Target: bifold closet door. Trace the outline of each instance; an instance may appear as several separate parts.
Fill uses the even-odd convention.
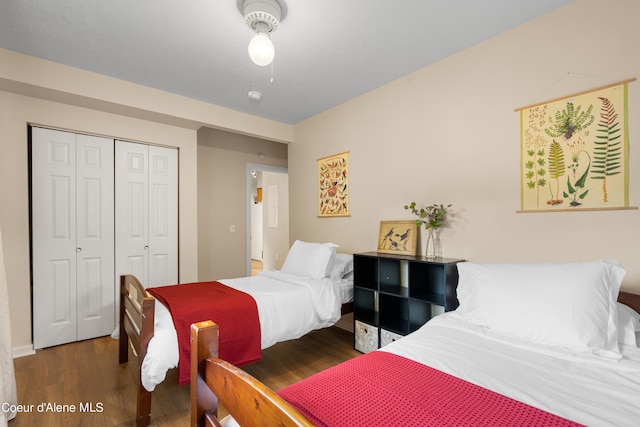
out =
[[[150,286],[164,286],[178,283],[178,149],[154,146],[149,146],[149,280]]]
[[[110,334],[115,326],[114,260],[114,165],[113,140],[109,139],[40,128],[32,128],[32,245],[34,348],[37,349]]]
[[[147,288],[178,283],[178,150],[173,148],[161,147],[123,141],[116,141],[116,276],[123,274],[135,274]]]

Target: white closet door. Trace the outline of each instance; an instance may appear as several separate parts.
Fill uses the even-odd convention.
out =
[[[178,261],[177,257],[178,239],[178,153],[177,149],[153,146],[149,146],[149,283],[149,287],[170,285],[178,283]]]
[[[123,274],[134,274],[139,278],[145,287],[152,287],[176,284],[178,280],[178,155],[177,149],[120,141],[116,141],[116,278]]]
[[[112,139],[83,135],[76,135],[76,200],[77,282],[77,339],[82,340],[111,334],[115,325],[115,304],[114,267],[114,148]]]
[[[115,324],[113,198],[113,140],[39,128],[32,128],[32,200],[34,348],[41,348],[111,334]]]
[[[116,155],[115,177],[116,193],[116,275],[117,279],[122,274],[134,274],[146,287],[149,282],[148,271],[149,262],[148,257],[149,252],[148,231],[148,185],[149,181],[148,164],[148,145],[120,141],[116,141],[115,149]]]
[[[76,210],[75,135],[63,132],[37,128],[32,129],[32,209],[33,261],[33,311],[34,345],[35,349],[76,341],[77,331],[76,324]]]

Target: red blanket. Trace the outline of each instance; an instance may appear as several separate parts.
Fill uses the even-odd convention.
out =
[[[457,427],[468,426],[577,426],[573,422],[488,390],[432,368],[393,354],[378,351],[362,355],[280,390],[278,394],[288,401],[317,426],[453,426]]]
[[[235,365],[240,366],[259,361],[261,357],[261,336],[259,318],[256,304],[253,298],[247,294],[224,285],[218,282],[200,282],[152,288],[146,290],[164,304],[169,310],[172,316],[178,339],[179,350],[178,381],[181,386],[190,383],[190,327],[192,323],[207,320],[211,320],[219,325],[219,357]]]

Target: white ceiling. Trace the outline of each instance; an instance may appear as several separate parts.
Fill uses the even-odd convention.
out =
[[[574,0],[281,0],[285,15],[272,38],[276,51],[271,84],[271,67],[259,67],[251,63],[246,52],[251,33],[240,11],[243,0],[1,0],[0,5],[0,47],[106,75],[289,124],[296,123],[569,3]],[[248,90],[258,90],[264,94],[260,102],[249,101]]]

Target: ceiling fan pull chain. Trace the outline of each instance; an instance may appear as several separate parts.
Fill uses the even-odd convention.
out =
[[[272,61],[270,65],[271,65],[271,72],[270,83],[273,84],[274,80],[274,61]]]

